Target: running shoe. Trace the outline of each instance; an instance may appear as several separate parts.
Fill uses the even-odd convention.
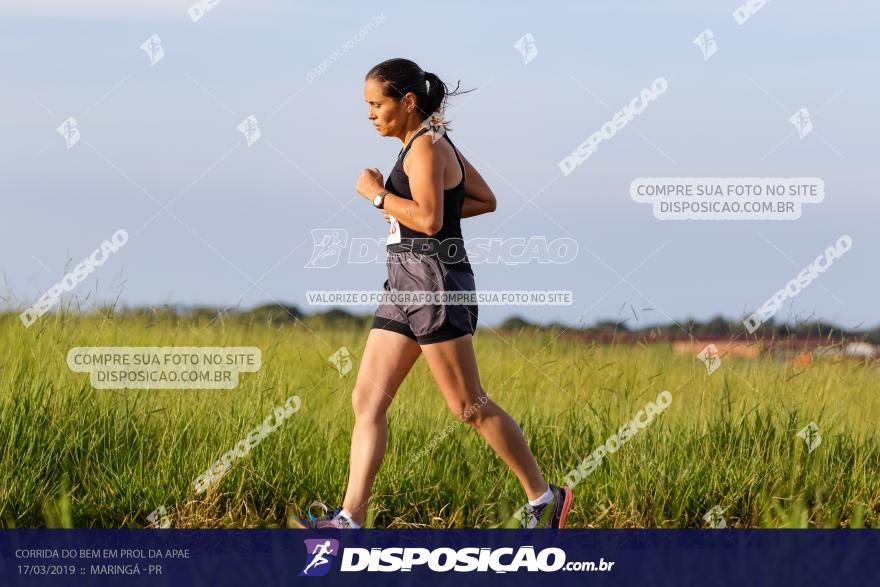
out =
[[[573,496],[572,490],[568,487],[560,487],[550,484],[550,488],[553,493],[553,498],[545,504],[534,506],[527,503],[517,514],[523,528],[529,529],[534,528],[564,528],[566,519],[569,512]]]
[[[322,516],[317,518],[311,514],[311,505],[307,518],[303,518],[296,516],[290,517],[291,526],[304,529],[318,529],[327,528],[342,529],[353,528],[349,521],[341,515],[343,507],[338,507],[328,512],[325,505],[324,508],[326,513]]]

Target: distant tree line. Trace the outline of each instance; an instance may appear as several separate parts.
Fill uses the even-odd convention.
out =
[[[754,335],[748,335],[741,321],[727,319],[719,315],[705,322],[687,318],[684,322],[634,328],[628,324],[632,319],[617,320],[601,320],[588,327],[560,323],[538,324],[516,315],[505,319],[495,330],[506,332],[524,331],[561,331],[603,339],[615,338],[678,339],[696,338],[701,339],[715,338],[766,339],[791,338],[801,339],[858,340],[880,344],[880,326],[871,330],[847,330],[823,321],[799,321],[792,323],[782,323],[771,320],[763,324]],[[304,314],[297,306],[277,303],[270,303],[245,310],[238,308],[223,309],[203,306],[180,306],[164,305],[153,307],[109,307],[97,310],[103,314],[122,318],[129,317],[146,319],[150,321],[183,321],[205,323],[230,320],[241,323],[283,325],[300,321],[311,326],[321,326],[335,328],[367,328],[372,322],[373,314],[354,314],[340,308],[332,308],[326,311]]]
[[[692,337],[698,339],[709,339],[713,338],[726,339],[737,337],[741,339],[772,339],[777,338],[822,339],[836,340],[840,339],[861,340],[880,345],[880,326],[871,330],[847,330],[826,322],[818,321],[800,321],[793,323],[781,323],[771,320],[765,323],[752,335],[748,335],[741,321],[727,319],[721,316],[717,316],[705,322],[689,319],[682,322],[638,328],[629,327],[626,320],[617,321],[607,320],[599,321],[589,327],[577,327],[555,322],[545,326],[530,322],[520,316],[512,316],[500,324],[499,329],[509,331],[558,329],[578,334],[604,335],[597,338],[604,338],[615,335],[625,335],[630,338],[634,335],[643,335],[647,338],[676,339],[684,339]]]

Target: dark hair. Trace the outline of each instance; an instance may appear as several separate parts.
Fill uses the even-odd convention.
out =
[[[459,91],[460,81],[451,93],[447,86],[436,74],[422,70],[417,64],[410,60],[401,58],[392,58],[376,65],[365,75],[365,80],[374,79],[378,81],[382,87],[384,95],[395,98],[399,101],[409,92],[413,92],[416,97],[416,106],[424,119],[436,112],[443,112],[448,97],[458,95],[472,91]],[[449,128],[448,121],[444,121],[444,127]]]

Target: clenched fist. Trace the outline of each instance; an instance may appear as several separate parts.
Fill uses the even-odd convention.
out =
[[[384,189],[384,181],[381,172],[376,168],[365,168],[358,178],[356,185],[356,189],[359,194],[371,201],[378,193]]]

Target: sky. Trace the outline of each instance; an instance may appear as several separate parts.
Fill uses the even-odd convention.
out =
[[[309,311],[308,290],[379,290],[387,274],[382,257],[370,263],[348,263],[344,249],[335,267],[307,268],[315,248],[312,230],[335,229],[350,239],[383,239],[388,227],[381,215],[353,189],[361,169],[377,166],[387,177],[402,144],[375,134],[363,98],[363,77],[373,65],[391,57],[407,57],[450,84],[476,90],[449,101],[450,138],[493,188],[498,204],[494,213],[461,221],[465,238],[534,238],[575,240],[578,254],[568,263],[474,264],[477,290],[561,290],[573,292],[570,306],[481,306],[480,321],[491,326],[510,316],[576,326],[626,318],[632,327],[722,315],[738,320],[756,309],[845,234],[853,247],[779,310],[776,319],[822,319],[851,329],[880,326],[877,304],[878,198],[880,11],[874,2],[767,2],[738,25],[738,1],[443,3],[431,9],[408,2],[328,3],[222,0],[195,5],[189,1],[10,1],[0,4],[0,195],[3,205],[0,245],[3,306],[16,310],[33,303],[117,230],[126,229],[130,239],[69,294],[89,304],[116,300],[127,307],[169,304],[248,308],[278,301]],[[789,220],[661,220],[628,193],[633,180],[645,177],[822,178],[825,200],[803,205],[800,218]],[[668,88],[566,176],[559,162],[661,76]],[[790,119],[801,107],[809,110],[812,129],[802,137]],[[707,58],[693,39],[709,28],[717,50]],[[80,139],[70,146],[56,128],[73,117]],[[249,145],[239,125],[252,115],[261,135]],[[164,54],[155,62],[141,46],[155,34]],[[354,305],[347,310],[366,314],[374,308]],[[525,54],[515,45],[528,34]]]

